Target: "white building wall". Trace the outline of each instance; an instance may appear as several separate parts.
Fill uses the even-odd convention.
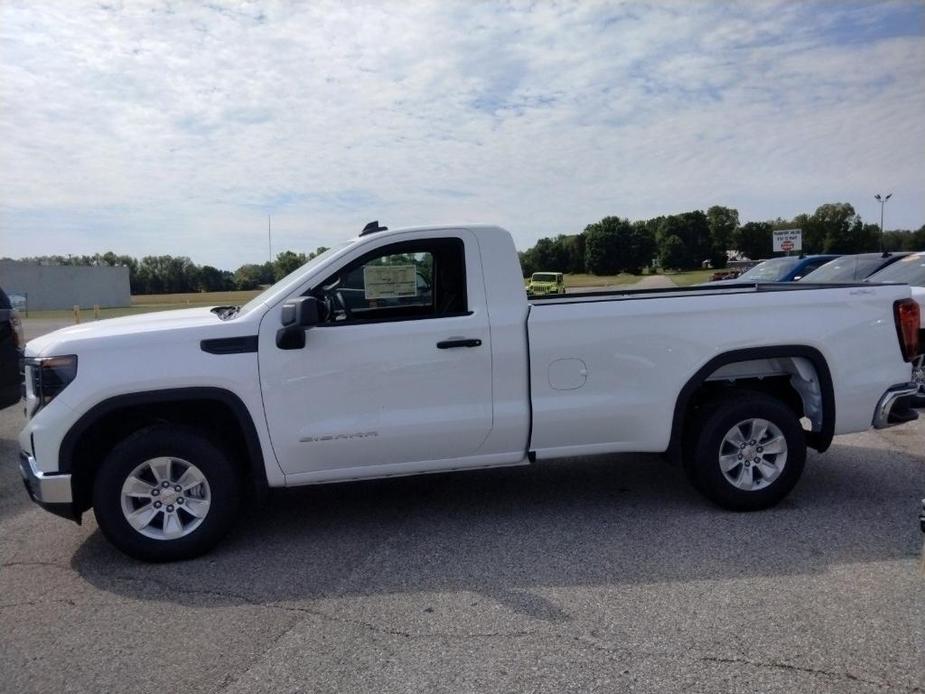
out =
[[[8,295],[26,295],[29,310],[68,309],[77,304],[86,309],[96,305],[103,307],[118,307],[129,306],[131,302],[129,271],[127,267],[42,265],[13,261],[0,261],[0,285]]]

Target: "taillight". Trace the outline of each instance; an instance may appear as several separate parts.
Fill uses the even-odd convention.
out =
[[[908,298],[894,302],[894,313],[896,326],[901,349],[905,361],[910,362],[917,358],[919,348],[918,337],[920,326],[920,308],[915,300]]]

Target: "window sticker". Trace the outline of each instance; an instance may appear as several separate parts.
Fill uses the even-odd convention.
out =
[[[365,296],[367,300],[413,297],[417,296],[416,270],[414,265],[366,265],[364,269],[364,282]]]

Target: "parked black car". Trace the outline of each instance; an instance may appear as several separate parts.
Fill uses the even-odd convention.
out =
[[[21,397],[21,363],[23,354],[24,342],[22,327],[17,311],[13,308],[9,299],[5,292],[0,287],[0,409],[18,403]]]

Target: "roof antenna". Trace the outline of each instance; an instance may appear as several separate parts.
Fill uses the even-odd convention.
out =
[[[389,228],[385,226],[379,226],[378,220],[370,222],[365,226],[359,236],[364,236],[368,234],[375,233],[380,231],[384,231]]]

